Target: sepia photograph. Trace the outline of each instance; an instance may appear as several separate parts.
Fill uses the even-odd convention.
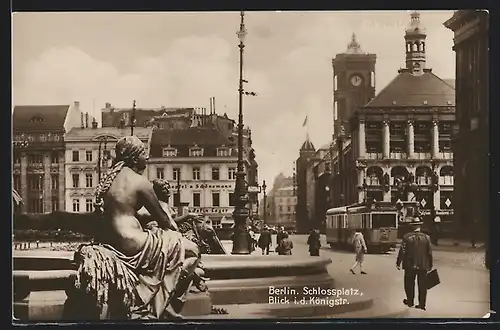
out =
[[[488,318],[496,312],[490,308],[489,175],[489,11],[469,10],[332,11],[12,12],[12,39],[12,321],[18,324],[33,322],[123,321],[170,322],[259,319],[280,320]]]

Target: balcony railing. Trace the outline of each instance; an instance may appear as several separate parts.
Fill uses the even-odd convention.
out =
[[[430,177],[417,177],[416,180],[417,185],[430,185],[432,182],[432,178]]]
[[[390,155],[390,159],[405,159],[407,158],[407,154],[404,152],[391,152]]]
[[[377,177],[367,177],[366,182],[368,186],[379,186],[380,184],[380,183]]]
[[[375,160],[382,159],[382,153],[377,153],[367,152],[366,155],[366,159],[371,159]]]
[[[454,180],[453,176],[441,176],[439,179],[439,184],[442,185],[454,185]]]
[[[430,159],[431,157],[431,153],[429,152],[415,152],[414,154],[414,158],[417,159],[423,159],[421,160]]]
[[[452,160],[453,158],[453,152],[449,151],[451,152],[439,152],[437,156],[438,156],[439,159]]]

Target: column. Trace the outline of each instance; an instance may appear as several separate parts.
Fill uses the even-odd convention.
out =
[[[358,136],[358,140],[359,154],[359,158],[364,159],[366,156],[366,149],[365,124],[364,120],[359,119]]]
[[[391,188],[389,185],[389,191],[387,192],[386,193],[385,189],[384,187],[383,194],[383,201],[386,202],[391,202]],[[385,171],[384,174],[385,177],[386,172],[389,176],[389,183],[391,182],[390,173],[390,168]]]
[[[24,151],[21,155],[21,189],[20,193],[23,200],[23,202],[21,206],[21,209],[22,213],[26,213],[28,209],[29,200],[28,199],[28,193],[27,172],[27,166],[28,164],[27,155]]]
[[[439,158],[439,133],[438,122],[437,120],[433,120],[432,125],[432,158]]]
[[[408,120],[408,140],[407,153],[408,159],[410,159],[414,158],[414,121],[412,120]]]
[[[414,181],[415,183],[416,177],[415,175],[416,167],[412,166],[408,166],[407,169],[409,173],[413,175]],[[409,190],[408,192],[407,199],[409,201],[414,201],[415,197],[415,195],[414,191]]]
[[[59,205],[58,209],[61,210],[66,210],[66,203],[70,203],[72,201],[66,201],[66,189],[65,180],[66,174],[65,169],[66,171],[65,160],[65,151],[63,150],[59,152],[58,159],[58,166],[59,170],[58,177],[58,191]],[[98,182],[96,180],[96,186]]]
[[[440,190],[438,189],[435,193],[434,191],[433,200],[435,209],[438,210],[441,208],[440,205]]]
[[[364,176],[364,170],[363,168],[359,168],[358,170],[357,168],[358,174],[358,180],[357,178],[358,184],[357,183],[358,189],[358,202],[361,203],[364,201],[364,196],[365,192],[363,188]]]
[[[390,134],[389,121],[385,120],[384,122],[383,120],[383,157],[384,159],[388,159],[390,156]]]
[[[43,185],[44,189],[43,194],[43,213],[52,211],[51,204],[51,174],[50,169],[51,159],[50,154],[48,151],[45,155],[44,153],[43,161],[44,169],[44,181]]]

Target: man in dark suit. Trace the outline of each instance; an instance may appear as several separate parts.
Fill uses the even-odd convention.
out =
[[[412,231],[404,235],[397,258],[396,264],[398,271],[402,265],[404,272],[404,286],[407,299],[402,300],[404,304],[410,307],[414,306],[415,284],[415,279],[417,279],[418,287],[419,303],[416,307],[425,311],[427,291],[426,274],[432,269],[433,265],[432,251],[430,237],[421,231],[422,222],[414,222]]]
[[[261,232],[258,241],[258,245],[261,249],[262,251],[262,255],[266,254],[269,255],[269,253],[271,242],[271,233],[269,230],[268,226],[265,226],[263,230]]]

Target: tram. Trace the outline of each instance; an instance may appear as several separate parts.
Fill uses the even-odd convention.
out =
[[[352,237],[356,230],[358,230],[363,233],[367,247],[368,252],[386,252],[396,246],[398,235],[398,226],[399,214],[394,205],[390,203],[379,202],[375,202],[370,205],[360,204],[329,209],[326,214],[326,230],[327,242],[333,248],[352,248]]]

